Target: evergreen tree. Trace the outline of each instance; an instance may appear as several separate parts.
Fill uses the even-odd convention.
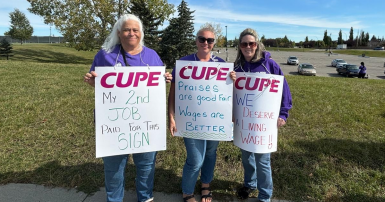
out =
[[[377,41],[377,39],[375,35],[373,35],[370,41]]]
[[[352,41],[353,41],[354,38],[353,33],[354,35],[353,31],[353,27],[351,27],[349,36],[349,40]]]
[[[323,42],[324,40],[325,45],[330,45],[329,40],[329,38],[327,34],[327,30],[325,30],[324,35]]]
[[[159,39],[161,32],[162,31],[158,31],[158,27],[163,24],[164,19],[160,16],[156,17],[153,12],[152,13],[149,7],[149,6],[146,1],[140,0],[131,0],[130,3],[131,3],[129,7],[131,13],[137,16],[141,19],[143,25],[144,39],[144,45],[153,49],[158,52],[159,50]]]
[[[8,61],[10,55],[12,52],[13,47],[11,45],[4,37],[3,39],[0,43],[0,55],[2,56],[6,56],[7,58]]]
[[[366,44],[370,41],[369,40],[370,37],[368,32],[366,32],[365,37],[365,42]]]
[[[190,54],[194,52],[195,48],[195,41],[193,21],[194,19],[192,15],[195,11],[190,11],[186,2],[182,0],[181,4],[178,7],[178,17],[171,19],[168,27],[164,30],[160,44],[160,55],[163,61],[168,68],[174,68],[176,60],[182,57]]]
[[[24,40],[30,39],[33,33],[33,28],[30,24],[29,20],[26,18],[25,14],[20,11],[17,9],[15,9],[15,11],[10,13],[9,15],[11,20],[11,26],[9,31],[3,34],[8,35],[10,35],[12,38],[20,40],[21,44],[23,43],[23,39]]]
[[[342,33],[341,29],[340,28],[338,39],[338,44],[343,44]]]
[[[233,45],[236,47],[239,45],[239,40],[237,39],[237,37],[235,37]],[[265,41],[264,35],[263,35],[263,41]],[[261,40],[262,40],[262,37]],[[263,43],[264,43],[264,42]]]
[[[306,36],[305,40],[306,44],[308,41],[309,43],[308,36]]]

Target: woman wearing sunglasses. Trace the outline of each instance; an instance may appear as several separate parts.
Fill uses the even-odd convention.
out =
[[[252,153],[241,149],[242,157],[242,162],[244,169],[244,186],[238,190],[237,193],[238,198],[243,199],[247,199],[250,193],[256,189],[258,189],[258,201],[263,202],[269,202],[272,196],[273,190],[273,185],[270,161],[270,153],[261,154],[257,153]],[[262,72],[268,74],[284,75],[278,64],[270,57],[270,53],[266,51],[263,43],[259,41],[257,32],[253,29],[247,28],[239,35],[240,42],[238,51],[234,66],[235,72]],[[288,112],[292,106],[292,100],[290,90],[285,78],[284,80],[282,98],[279,117],[277,123],[278,127],[284,126],[289,115]]]
[[[212,202],[212,193],[209,185],[213,178],[215,164],[216,162],[216,153],[219,142],[218,141],[194,139],[185,137],[184,141],[187,153],[187,158],[183,167],[182,182],[183,202],[195,202],[194,194],[194,190],[199,173],[201,172],[201,176],[200,178],[202,183],[201,190],[201,202]],[[199,29],[196,39],[197,52],[193,54],[183,57],[179,60],[211,62],[226,62],[222,59],[211,54],[211,52],[215,43],[215,37],[214,30],[210,27]],[[169,119],[169,128],[172,135],[177,131],[174,114],[175,110],[175,80],[173,76],[170,88],[168,101]],[[176,75],[173,69],[172,75]],[[235,71],[232,76],[235,78]]]

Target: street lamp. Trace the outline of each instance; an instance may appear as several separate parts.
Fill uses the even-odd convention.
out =
[[[49,43],[51,43],[51,24],[50,26],[50,30]]]
[[[228,61],[228,56],[227,43],[227,26],[225,26],[226,30],[226,61]]]

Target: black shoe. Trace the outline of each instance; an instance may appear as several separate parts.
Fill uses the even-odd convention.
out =
[[[250,193],[254,191],[256,189],[252,189],[247,187],[243,187],[239,189],[238,189],[237,193],[237,197],[240,199],[244,200],[249,198]]]

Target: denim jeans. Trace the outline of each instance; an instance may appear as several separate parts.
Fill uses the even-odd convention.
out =
[[[242,162],[244,169],[244,186],[253,189],[257,188],[259,192],[258,197],[259,200],[269,202],[273,192],[273,185],[271,169],[270,162],[270,153],[263,154],[259,154],[246,151],[241,149],[242,155]]]
[[[214,169],[216,161],[216,155],[217,147],[220,141],[203,140],[187,138],[184,138],[184,142],[186,147],[187,154],[187,158],[185,164],[183,168],[182,181],[182,190],[183,194],[189,195],[194,193],[194,189],[196,184],[199,173],[201,170],[201,182],[209,184],[212,181],[214,173]]]
[[[103,157],[104,165],[105,181],[105,185],[107,196],[107,202],[122,202],[124,197],[125,177],[125,170],[127,162],[129,155],[119,155],[115,156]],[[138,202],[144,202],[152,198],[153,198],[153,192],[154,176],[155,166],[156,152],[148,152],[146,153],[142,153],[132,154],[135,166],[136,166],[136,178],[135,182]]]

